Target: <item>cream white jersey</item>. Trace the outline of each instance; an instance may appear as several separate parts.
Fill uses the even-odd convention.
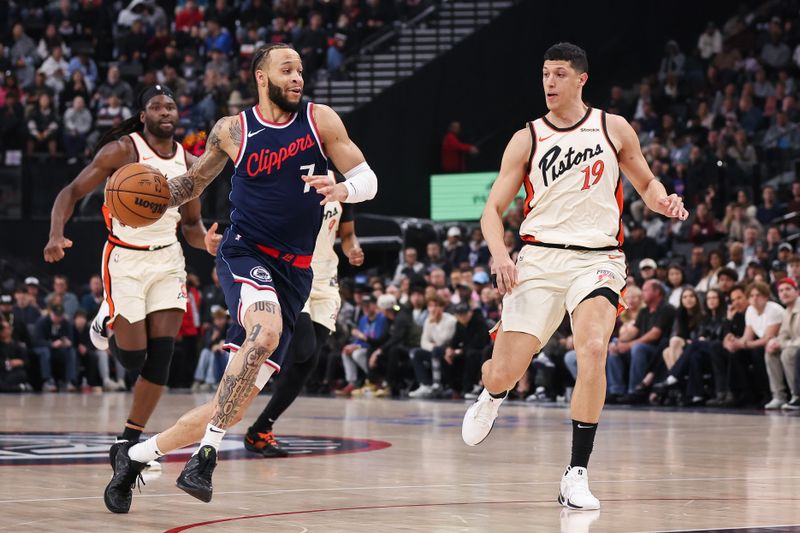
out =
[[[519,231],[523,241],[592,248],[603,248],[622,245],[624,239],[621,222],[622,202],[622,186],[616,150],[608,135],[605,111],[588,108],[583,118],[571,128],[557,128],[544,117],[527,124],[533,140],[528,174],[523,178],[526,195],[523,222]]]
[[[352,217],[349,211],[349,206],[345,206],[339,202],[329,202],[324,208],[322,223],[316,241],[311,264],[313,272],[314,281],[335,279],[337,275],[339,259],[335,251],[334,246],[344,210],[348,209],[348,216],[345,217],[345,221],[351,221]]]
[[[103,211],[108,229],[114,241],[120,241],[123,246],[127,244],[136,247],[161,247],[177,242],[177,227],[181,219],[178,207],[168,209],[158,221],[146,227],[138,228],[128,227],[112,217],[108,209],[104,206]],[[137,161],[155,168],[168,178],[177,176],[186,172],[188,164],[187,158],[183,147],[180,143],[175,143],[175,152],[173,157],[167,159],[160,156],[146,141],[139,133],[135,132],[129,135],[138,155]]]

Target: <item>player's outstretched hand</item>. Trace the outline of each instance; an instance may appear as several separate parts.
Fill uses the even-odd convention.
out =
[[[501,295],[512,292],[513,287],[515,287],[517,283],[517,269],[515,264],[508,255],[500,260],[494,260],[491,269],[492,274],[496,277],[496,285],[498,290]]]
[[[215,232],[218,228],[218,223],[214,222],[207,232],[204,237],[204,243],[207,251],[211,256],[216,256],[220,243],[222,239],[222,235]]]
[[[317,192],[325,197],[319,204],[324,205],[330,202],[336,201],[343,202],[347,199],[349,192],[344,183],[336,183],[334,176],[324,175],[310,175],[301,177],[309,186],[314,188]]]
[[[55,238],[51,237],[44,249],[44,260],[49,263],[57,262],[63,258],[65,254],[64,249],[72,247],[73,243],[71,240],[62,236]]]
[[[662,214],[671,218],[677,218],[680,220],[686,220],[688,217],[688,212],[684,207],[682,198],[674,193],[661,199],[659,203],[662,208]]]
[[[364,254],[363,250],[359,247],[355,247],[351,249],[347,252],[348,259],[350,264],[357,267],[362,265],[364,261]]]

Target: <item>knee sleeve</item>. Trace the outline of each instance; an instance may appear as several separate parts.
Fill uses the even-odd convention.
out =
[[[126,350],[118,347],[115,336],[112,336],[109,341],[110,352],[113,354],[126,370],[137,370],[142,369],[147,357],[147,349],[135,350]]]
[[[148,338],[148,345],[147,356],[139,376],[156,385],[166,385],[168,379],[171,361],[174,351],[175,339],[171,337]]]
[[[596,289],[587,295],[582,301],[599,296],[606,298],[611,304],[615,309],[619,304],[619,294],[615,292],[611,289],[607,287],[602,287],[597,289]]]

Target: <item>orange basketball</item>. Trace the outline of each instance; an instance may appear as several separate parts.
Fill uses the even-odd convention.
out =
[[[136,228],[144,227],[154,223],[166,212],[170,195],[167,180],[157,169],[141,163],[132,163],[119,168],[107,181],[105,189],[105,202],[113,217],[123,224]]]

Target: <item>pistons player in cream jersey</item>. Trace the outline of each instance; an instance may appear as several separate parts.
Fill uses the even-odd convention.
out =
[[[128,227],[113,218],[104,205],[103,213],[108,232],[101,265],[105,299],[92,324],[91,335],[93,343],[100,349],[108,349],[127,369],[140,371],[134,390],[132,407],[119,440],[137,442],[166,385],[175,341],[187,304],[186,277],[183,253],[176,232],[179,225],[187,243],[196,248],[206,249],[220,237],[206,231],[201,219],[200,203],[196,200],[177,208],[169,209],[160,220],[144,228]],[[119,168],[127,164],[137,162],[152,166],[168,177],[184,174],[196,160],[173,137],[178,118],[176,104],[168,88],[157,85],[144,90],[139,98],[139,112],[105,134],[98,144],[93,161],[59,193],[52,208],[50,238],[44,250],[45,261],[58,262],[73,242],[64,237],[64,227],[79,200],[96,189]]]
[[[325,204],[322,222],[316,241],[311,264],[313,279],[310,295],[296,323],[295,332],[288,350],[287,361],[277,379],[269,402],[257,419],[249,428],[244,438],[245,449],[268,457],[287,457],[289,452],[280,446],[273,432],[273,425],[297,397],[318,363],[321,350],[327,339],[336,329],[336,321],[341,303],[337,278],[339,259],[334,247],[338,235],[341,239],[342,250],[352,266],[362,266],[365,257],[356,237],[352,205],[336,201]]]
[[[651,211],[685,220],[688,215],[679,196],[667,194],[662,184],[653,176],[641,152],[637,135],[625,119],[584,105],[581,92],[588,79],[588,61],[584,49],[569,43],[558,43],[546,51],[542,68],[542,82],[549,112],[516,133],[506,148],[498,177],[493,186],[480,222],[492,256],[492,272],[503,298],[503,310],[491,359],[482,367],[483,392],[466,413],[462,425],[462,439],[471,447],[483,441],[491,430],[503,400],[528,367],[532,357],[545,345],[567,312],[570,316],[579,369],[571,402],[573,436],[571,460],[561,480],[558,502],[569,509],[596,510],[601,504],[589,490],[587,466],[606,392],[605,360],[626,279],[625,257],[621,250],[623,235],[620,220],[623,203],[620,171],[624,172]],[[525,219],[519,231],[526,244],[514,264],[504,246],[502,215],[522,186],[526,190]]]

